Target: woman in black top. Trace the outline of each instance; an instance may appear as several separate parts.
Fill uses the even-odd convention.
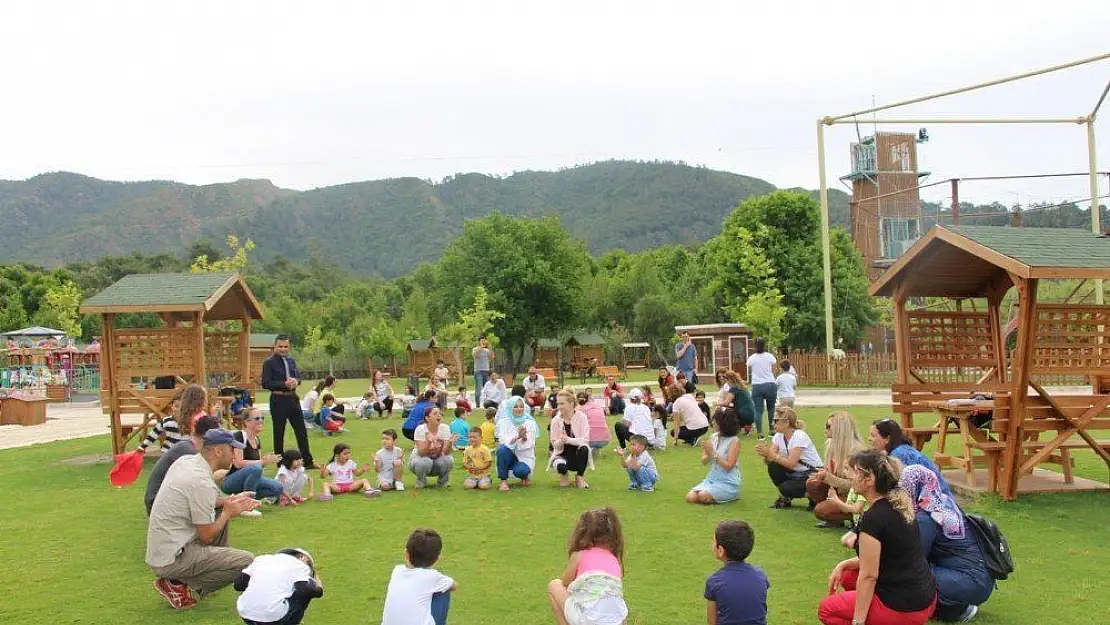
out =
[[[936,608],[937,594],[934,576],[923,554],[914,519],[914,510],[907,493],[899,488],[899,467],[881,451],[867,450],[854,455],[848,464],[853,474],[853,489],[865,498],[869,508],[862,516],[858,525],[857,557],[840,562],[833,570],[829,580],[829,596],[820,602],[818,612],[819,620],[826,625],[924,625]]]
[[[263,467],[276,465],[281,456],[274,454],[262,454],[259,435],[264,423],[264,418],[259,408],[253,407],[245,412],[243,418],[243,429],[234,433],[236,440],[245,444],[245,449],[236,449],[231,468],[222,483],[222,489],[226,495],[249,491],[254,492],[256,499],[272,498],[276,501],[283,494],[283,486],[275,479],[263,477]],[[259,516],[256,514],[247,516]]]

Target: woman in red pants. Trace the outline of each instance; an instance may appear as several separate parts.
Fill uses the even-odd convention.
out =
[[[899,469],[882,451],[868,450],[855,454],[849,462],[854,490],[866,499],[868,508],[858,523],[857,557],[840,562],[833,570],[829,579],[829,595],[819,604],[818,615],[823,625],[923,625],[933,614],[936,604],[937,592],[932,572],[922,552],[914,521],[914,510],[906,492],[899,488]]]

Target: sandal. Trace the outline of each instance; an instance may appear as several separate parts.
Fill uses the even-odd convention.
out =
[[[499,486],[499,490],[502,491],[508,492],[510,489],[509,485],[507,481],[502,481]]]

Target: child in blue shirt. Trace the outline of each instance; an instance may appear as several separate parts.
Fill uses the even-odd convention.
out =
[[[457,440],[455,450],[464,450],[467,446],[465,441],[468,441],[470,427],[464,417],[467,411],[462,407],[456,407],[454,420],[450,423],[450,430]]]
[[[747,522],[725,520],[716,526],[713,547],[715,557],[725,564],[707,579],[704,596],[709,603],[707,615],[709,625],[767,625],[766,599],[770,584],[768,578],[762,570],[746,562],[754,546],[754,532]]]

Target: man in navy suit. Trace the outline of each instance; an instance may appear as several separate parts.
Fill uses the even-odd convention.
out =
[[[291,342],[287,335],[279,335],[275,341],[272,355],[264,362],[262,370],[262,387],[270,392],[270,413],[273,424],[273,437],[274,451],[279,455],[283,453],[286,421],[292,426],[305,466],[310,469],[315,466],[309,446],[306,428],[296,390],[299,383],[299,374],[295,361],[289,354]]]

